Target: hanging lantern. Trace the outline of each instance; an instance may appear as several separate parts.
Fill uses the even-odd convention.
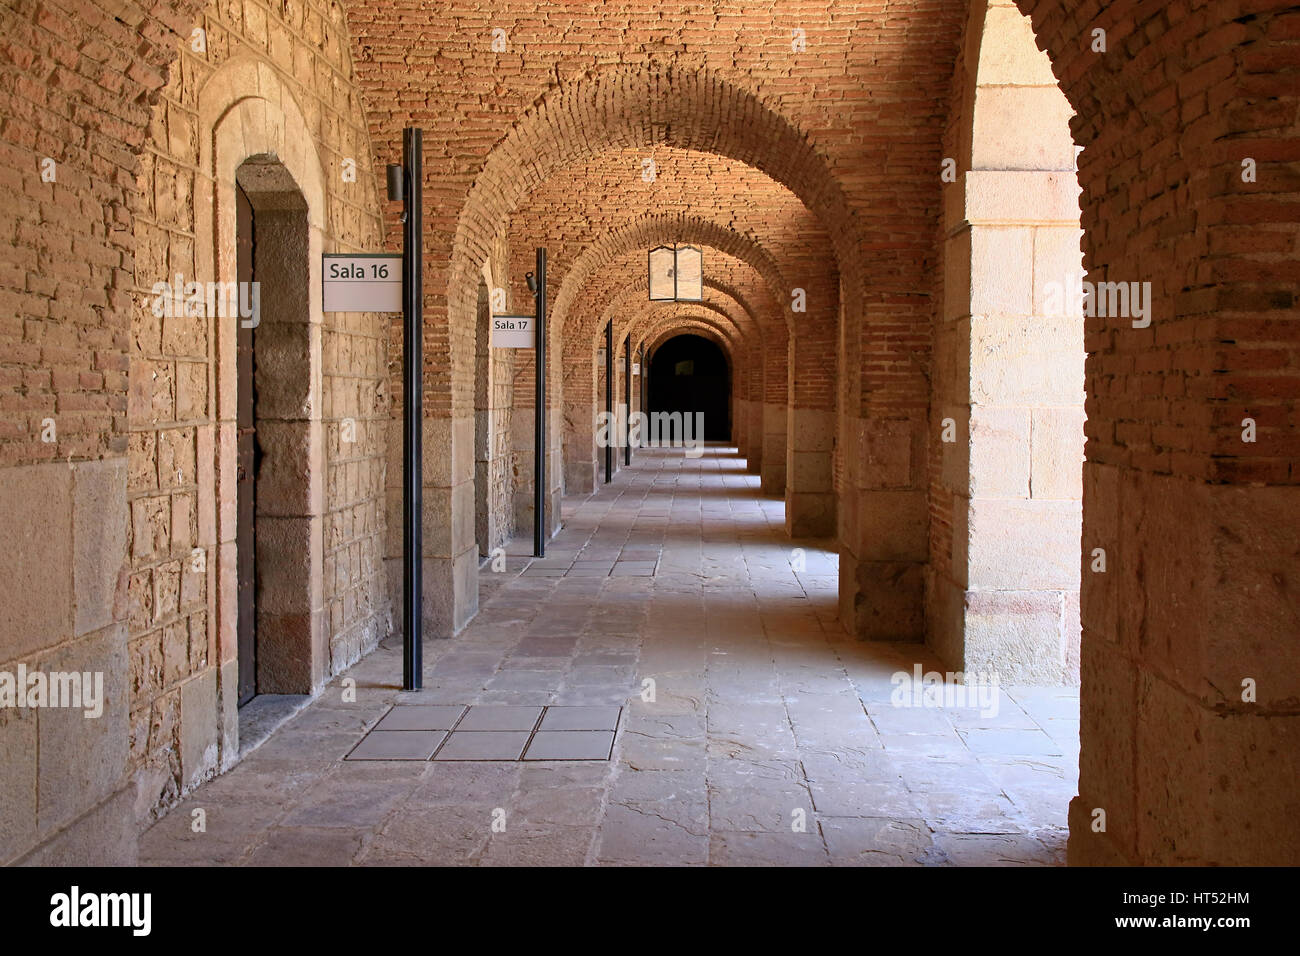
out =
[[[687,301],[698,302],[703,300],[703,290],[702,249],[694,246],[684,245],[676,248],[676,293],[675,298],[679,301]]]
[[[676,298],[675,267],[676,252],[672,247],[661,246],[653,249],[648,253],[649,295],[650,301],[672,301]]]
[[[703,300],[703,281],[702,248],[690,245],[675,246],[660,246],[650,250],[648,256],[648,288],[650,301],[687,301],[698,302]]]

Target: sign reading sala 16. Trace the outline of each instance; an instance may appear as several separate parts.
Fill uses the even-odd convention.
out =
[[[323,312],[402,312],[402,257],[382,254],[324,254],[322,258]]]

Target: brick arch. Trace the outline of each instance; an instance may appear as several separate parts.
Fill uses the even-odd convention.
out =
[[[753,94],[709,69],[686,70],[652,59],[647,62],[595,67],[549,88],[490,151],[459,212],[446,275],[445,317],[440,317],[436,297],[430,323],[435,341],[445,335],[448,368],[429,383],[431,396],[451,417],[450,438],[454,445],[463,429],[454,423],[470,416],[476,276],[526,194],[563,166],[613,145],[657,144],[722,155],[749,165],[790,189],[820,221],[829,236],[841,274],[850,273],[839,287],[859,291],[857,227],[842,187],[801,130]],[[815,437],[816,448],[799,450],[820,459],[808,474],[829,470],[831,434],[819,421],[834,414],[835,395],[823,376],[810,375],[794,380],[811,384],[817,395],[809,399],[806,417],[819,419],[817,426],[789,430]],[[835,509],[829,495],[821,492],[786,510],[811,516],[790,523],[790,527],[830,532]],[[831,306],[827,297],[827,321],[808,353],[837,338],[829,325],[843,314]],[[454,487],[470,478],[456,463],[466,456],[448,455],[452,473],[438,477]],[[468,551],[469,541],[451,540],[449,552]],[[560,432],[557,403],[552,405],[553,435]],[[454,522],[446,522],[455,540]]]
[[[664,322],[671,322],[695,312],[708,311],[709,315],[699,320],[710,322],[726,335],[731,345],[728,353],[729,363],[734,355],[733,388],[737,400],[761,399],[763,393],[766,355],[762,332],[754,319],[736,302],[728,302],[725,295],[706,282],[706,289],[716,293],[715,301],[695,303],[652,303],[640,300],[626,330],[636,345],[644,344],[652,329],[661,327]],[[612,313],[623,298],[635,298],[637,292],[645,293],[643,287],[629,290],[612,301],[607,311]]]
[[[776,262],[757,241],[699,216],[666,216],[648,213],[632,224],[603,236],[577,259],[563,281],[552,315],[562,330],[570,310],[588,280],[597,270],[629,252],[675,241],[686,242],[706,247],[706,277],[708,249],[727,254],[749,265],[766,283],[776,303],[789,285]],[[637,287],[644,292],[648,281],[643,274],[636,281]],[[786,310],[782,313],[788,327],[791,323],[792,315]],[[578,334],[585,332],[585,327],[579,325]],[[757,322],[759,313],[751,312]]]
[[[452,418],[457,417],[471,356],[467,353],[473,310],[473,275],[525,195],[561,167],[613,145],[657,144],[727,156],[756,168],[794,193],[826,228],[838,261],[854,271],[859,258],[850,254],[856,230],[842,188],[804,136],[793,124],[748,92],[708,70],[686,71],[652,60],[648,63],[594,68],[548,90],[491,151],[460,212],[452,245],[447,292],[447,322]],[[570,302],[557,296],[551,318],[561,324]],[[780,269],[767,270],[781,288]],[[550,380],[560,382],[563,377],[558,368]],[[614,102],[621,103],[616,115],[609,115]]]
[[[727,361],[730,372],[734,375],[736,371],[734,352],[734,343],[719,324],[707,318],[695,316],[665,319],[648,333],[652,338],[647,339],[647,358],[669,338],[684,334],[698,334],[718,345]]]
[[[745,457],[745,443],[741,438],[742,422],[739,394],[739,380],[744,371],[744,367],[737,354],[737,345],[719,320],[710,317],[689,314],[681,316],[663,316],[654,321],[646,334],[645,364],[642,368],[642,389],[649,380],[649,366],[657,349],[670,339],[683,335],[696,335],[716,345],[721,352],[727,369],[729,388],[727,399],[730,422],[730,441],[737,445],[741,456]]]
[[[629,282],[619,282],[616,292],[612,288],[589,292],[588,288],[603,271],[618,268],[619,262],[612,258],[603,266],[588,273],[586,286],[574,299],[574,308],[580,302],[594,318],[578,333],[571,332],[564,338],[565,348],[583,349],[582,341],[586,336],[597,335],[619,304],[640,299],[640,305],[651,305],[645,298],[649,280],[640,268]],[[761,359],[765,348],[784,348],[787,338],[786,326],[769,318],[766,329],[760,318],[761,312],[751,304],[752,296],[747,298],[731,284],[709,276],[706,265],[705,290],[705,304],[712,306],[709,299],[717,299],[737,326],[752,324]],[[789,392],[784,373],[778,382],[774,376],[778,368],[768,368],[774,400],[785,401]],[[573,380],[560,374],[557,369],[551,380],[562,383],[554,386],[558,391],[565,384],[573,384]],[[768,303],[769,316],[780,310],[779,300],[772,297]],[[765,365],[759,365],[758,382],[762,382]],[[761,289],[766,287],[761,275],[755,270]],[[669,308],[669,303],[654,303],[655,308]],[[762,400],[761,383],[759,393],[751,397]],[[744,266],[753,267],[742,260],[736,260]],[[710,247],[706,247],[706,263]],[[634,244],[633,249],[642,248]],[[562,400],[570,401],[566,395]]]
[[[760,293],[768,292],[767,313],[769,317],[766,323],[759,317],[765,313],[753,305],[753,297],[747,297],[732,284],[709,276],[706,264],[705,288],[707,301],[716,295],[721,298],[731,317],[739,325],[747,321],[754,326],[760,363],[757,367],[758,374],[753,377],[754,389],[748,397],[761,403],[765,396],[776,402],[785,403],[789,396],[789,384],[786,369],[788,333],[786,325],[770,318],[781,310],[780,300],[774,296],[759,270],[754,270],[759,282]],[[631,282],[620,284],[618,293],[588,293],[585,288],[574,302],[586,300],[591,314],[598,316],[586,331],[577,336],[571,333],[566,340],[576,342],[584,335],[595,335],[609,318],[614,304],[641,295],[643,302],[649,282],[643,271],[639,269]],[[602,270],[597,269],[588,273],[587,282],[593,282]],[[602,269],[608,269],[617,265],[617,260],[610,260]],[[780,356],[769,354],[772,350],[780,351]],[[668,304],[658,303],[656,307],[665,308]],[[753,268],[750,263],[739,260],[744,265]],[[564,378],[557,374],[552,380]]]
[[[722,280],[716,279],[710,279],[706,277],[705,287],[713,289],[734,302],[742,313],[747,315],[754,319],[761,340],[761,327],[758,323],[758,313],[741,290]]]
[[[491,151],[462,208],[452,249],[449,292],[452,326],[457,328],[464,277],[488,254],[493,237],[526,193],[562,165],[609,145],[659,144],[719,154],[748,164],[788,187],[825,224],[840,263],[853,269],[852,238],[856,232],[842,188],[804,134],[776,110],[742,87],[706,70],[687,71],[656,60],[636,65],[619,65],[589,70],[548,91]]]
[[[833,411],[818,403],[817,387],[837,365],[829,316],[800,324],[801,337],[797,343],[789,333],[787,323],[772,320],[765,324],[756,374],[737,376],[736,383],[743,391],[735,414],[739,440],[752,471],[761,473],[764,493],[787,496],[787,527],[793,533],[828,533],[833,508],[829,478]],[[572,490],[594,487],[594,460],[586,456],[586,421],[595,417],[594,379],[582,354],[584,333],[580,333],[574,348],[576,376],[566,377],[565,413],[566,439],[564,450],[567,486]],[[599,328],[608,319],[609,301],[628,297],[629,289],[639,289],[644,295],[645,279],[637,255],[642,246],[634,245],[636,252],[623,254],[589,276],[586,285],[604,287],[597,293],[583,293],[583,314],[597,316],[594,328]],[[755,274],[759,298],[768,298],[771,312],[783,311],[770,284],[751,264],[714,250]],[[608,282],[597,282],[603,271],[630,269],[635,277],[614,292]],[[793,484],[788,479],[792,457],[802,465]],[[797,375],[799,363],[809,374]]]
[[[728,334],[738,346],[742,345],[761,354],[763,346],[762,332],[753,316],[746,312],[739,303],[719,291],[706,280],[706,290],[713,291],[715,301],[680,303],[654,303],[644,300],[645,282],[628,287],[609,300],[594,327],[600,330],[609,319],[615,319],[616,335],[631,335],[634,344],[642,344],[647,336],[646,328],[654,324],[657,318],[673,319],[691,312],[708,312],[717,318],[709,319],[729,329]],[[598,342],[599,336],[593,333],[592,337],[575,339],[574,347],[582,350],[584,341]],[[630,311],[631,317],[620,324],[615,315],[621,314],[626,317]]]
[[[740,327],[745,320],[753,326],[753,318],[742,313],[736,303],[727,303],[720,293],[709,289],[720,300],[712,303],[651,303],[645,300],[645,281],[638,287],[634,284],[611,297],[602,309],[590,335],[568,335],[564,341],[564,376],[569,386],[563,393],[563,427],[556,436],[562,456],[566,493],[589,492],[597,486],[598,458],[595,447],[596,417],[601,401],[597,387],[599,372],[594,358],[603,341],[603,336],[595,331],[602,328],[607,321],[614,321],[617,341],[621,344],[625,335],[635,330],[647,317],[671,311],[673,316],[708,311],[717,316],[716,322],[730,324],[737,342],[744,338]]]
[[[627,305],[633,308],[639,317],[650,314],[647,310],[697,306],[724,313],[740,328],[752,331],[755,347],[761,349],[772,343],[786,341],[786,328],[781,323],[765,331],[758,314],[732,285],[706,276],[704,283],[705,297],[701,303],[650,303],[646,297],[649,279],[643,274],[639,274],[632,281],[620,284],[617,291],[604,290],[590,297],[591,313],[596,316],[579,334],[570,334],[565,340],[579,347],[585,337],[597,335],[614,313]],[[782,381],[782,400],[785,393]]]
[[[720,334],[725,334],[735,349],[743,346],[752,347],[741,324],[723,304],[701,303],[680,303],[657,309],[654,304],[647,303],[646,308],[632,319],[626,328],[635,345],[643,345],[666,323],[689,317],[699,321],[704,321],[719,329]],[[690,313],[708,313],[694,315]]]
[[[626,331],[633,336],[634,341],[642,341],[644,336],[640,329],[657,315],[672,310],[676,314],[689,309],[706,310],[721,316],[729,323],[738,339],[752,337],[753,342],[760,348],[763,340],[762,330],[754,316],[745,310],[741,303],[706,279],[706,299],[700,302],[682,303],[655,303],[644,300],[645,282],[630,286],[608,302],[599,321],[600,327],[624,302],[635,303],[635,312],[633,318],[624,324]]]
[[[626,333],[631,335],[635,343],[643,343],[647,334],[645,328],[661,318],[672,319],[695,310],[708,310],[711,314],[710,319],[729,329],[728,335],[733,341],[733,351],[736,355],[734,384],[737,400],[762,402],[768,363],[767,349],[780,347],[771,343],[774,337],[784,344],[784,329],[777,328],[778,335],[764,337],[760,325],[739,301],[719,289],[720,283],[705,278],[706,300],[699,303],[650,303],[643,298],[647,282],[643,279],[609,301],[600,324],[619,309],[619,303],[630,300],[636,306],[633,316],[626,326]],[[748,361],[742,361],[741,355],[749,355]]]

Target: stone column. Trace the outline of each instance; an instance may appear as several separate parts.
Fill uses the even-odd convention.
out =
[[[787,412],[788,434],[786,445],[786,532],[793,537],[822,537],[835,534],[835,498],[833,486],[832,459],[836,422],[834,411],[791,407]]]

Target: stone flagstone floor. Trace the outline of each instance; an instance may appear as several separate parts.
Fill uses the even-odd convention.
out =
[[[1077,790],[1078,689],[1002,686],[995,717],[976,707],[902,707],[891,705],[891,674],[945,668],[921,645],[859,642],[836,623],[836,556],[824,542],[786,540],[782,500],[765,498],[733,448],[711,447],[697,460],[669,450],[643,450],[615,482],[587,499],[565,501],[565,523],[542,562],[532,564],[530,540],[511,546],[503,573],[481,573],[481,612],[456,639],[426,641],[424,690],[401,693],[401,638],[387,640],[226,773],[199,788],[142,835],[140,863],[162,865],[646,865],[1062,865],[1068,802]],[[345,761],[345,757],[394,704],[623,705],[612,760],[579,762]],[[356,702],[343,700],[346,678],[356,682]],[[194,833],[194,810],[202,808],[207,830]]]

